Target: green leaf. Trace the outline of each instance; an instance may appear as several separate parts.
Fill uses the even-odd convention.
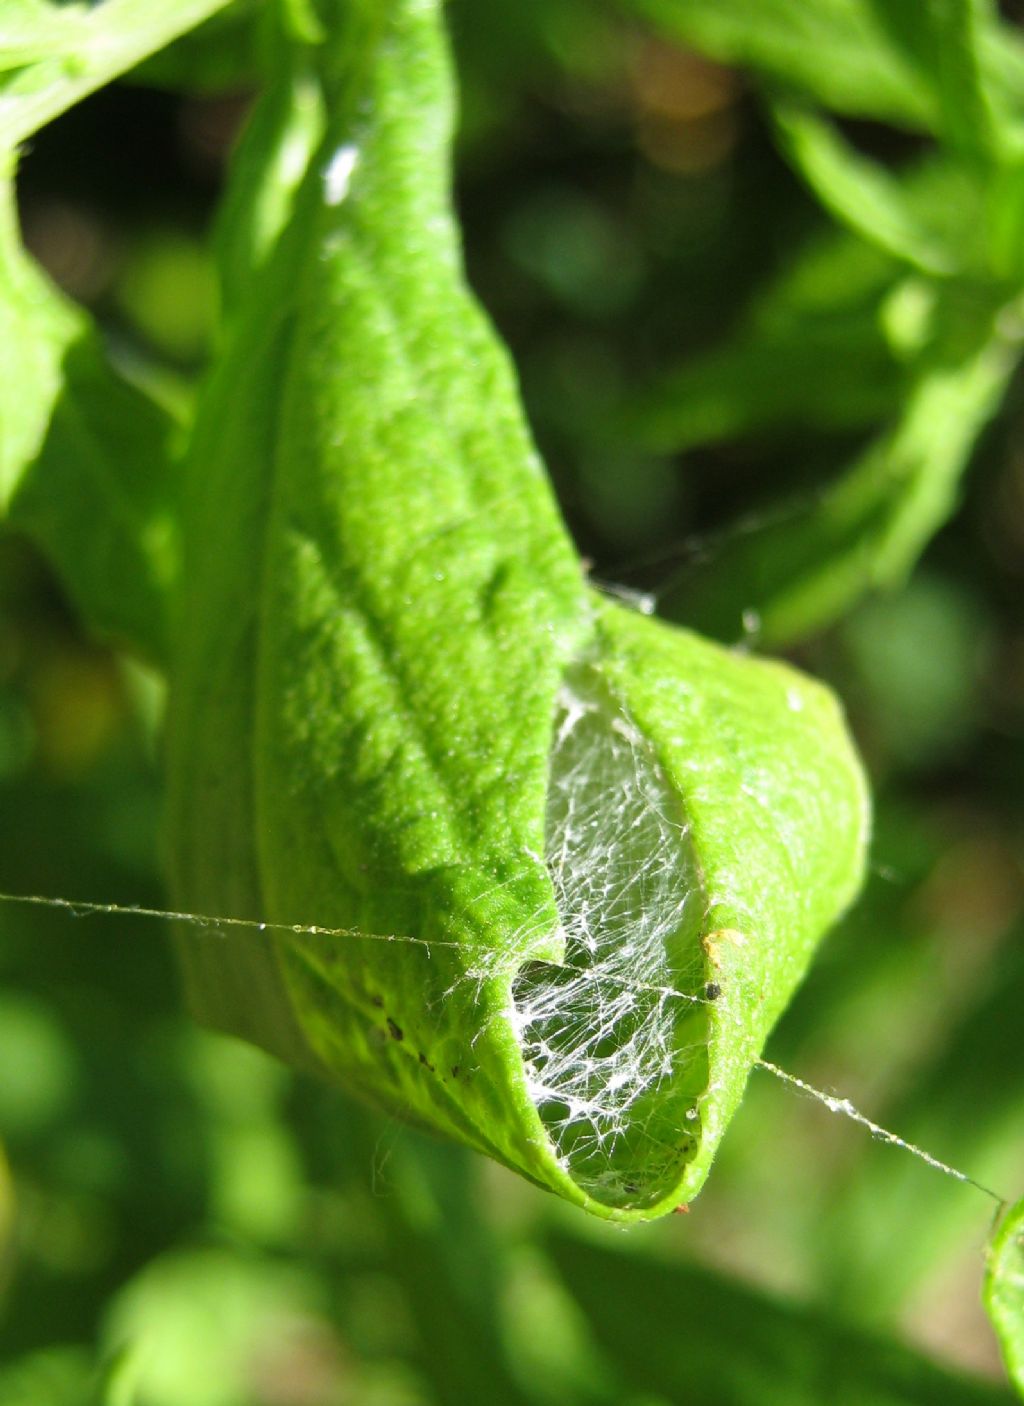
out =
[[[984,74],[982,46],[986,29],[994,28],[995,8],[988,0],[938,0],[931,5],[935,36],[936,72],[942,106],[944,134],[950,146],[968,156],[986,161],[995,152],[996,138],[994,119]]]
[[[324,23],[318,15],[315,0],[281,0],[280,12],[285,30],[295,40],[304,44],[323,44],[328,36]]]
[[[257,88],[267,78],[268,66],[263,21],[267,11],[265,0],[231,0],[206,19],[145,59],[125,76],[129,82],[174,91],[218,94]]]
[[[86,315],[55,289],[19,245],[12,189],[0,190],[0,518],[32,537],[50,559],[86,620],[99,633],[136,649],[155,662],[164,659],[168,596],[176,565],[176,512],[169,453],[170,419],[155,403],[113,370]]]
[[[865,1333],[817,1310],[785,1302],[696,1266],[667,1264],[663,1260],[562,1237],[551,1237],[548,1244],[554,1261],[588,1322],[596,1348],[622,1383],[665,1399],[703,1406],[726,1401],[732,1406],[853,1406],[991,1406],[1011,1401],[1008,1393],[985,1382],[955,1376],[895,1341]]]
[[[1003,60],[1021,53],[1016,33],[1001,23],[996,6],[988,0],[927,0],[922,6],[908,7],[899,0],[874,0],[872,5],[889,43],[932,91],[936,116],[933,130],[954,150],[971,159],[986,161],[995,154],[998,138],[1010,133],[997,131],[995,120],[997,106],[1000,118],[1010,118],[1010,100],[1016,85],[1003,74]],[[1015,99],[1019,111],[1019,87]]]
[[[919,339],[930,301],[929,289],[918,281],[911,289],[892,259],[845,231],[832,229],[800,250],[789,267],[760,293],[738,327],[720,343],[663,374],[616,413],[614,430],[650,449],[674,451],[794,425],[832,430],[858,427],[896,409],[907,380],[901,360]],[[912,301],[919,314],[914,327],[889,329],[889,308]]]
[[[1020,122],[1022,69],[1024,49],[1019,35],[986,8],[981,14],[968,14],[968,0],[937,0],[931,5],[908,6],[899,0],[693,0],[627,0],[629,9],[720,61],[750,67],[762,78],[773,80],[841,114],[877,118],[905,126],[966,137],[973,145],[978,138],[981,97]],[[957,33],[971,40],[971,49],[949,52]]]
[[[296,1323],[317,1326],[322,1322],[321,1287],[307,1265],[260,1257],[230,1248],[175,1249],[148,1263],[122,1287],[107,1307],[103,1332],[105,1350],[114,1362],[104,1405],[149,1403],[153,1406],[172,1406],[187,1400],[198,1406],[224,1406],[250,1399],[250,1385],[268,1332],[284,1335]]]
[[[1024,1120],[1016,1071],[1004,1056],[1015,1037],[1024,991],[1024,955],[1019,924],[1014,925],[994,960],[956,985],[957,1015],[941,1020],[931,1058],[897,1083],[890,1094],[871,1111],[878,1121],[998,1191],[1018,1175]],[[833,1196],[828,1220],[822,1224],[816,1244],[821,1279],[827,1285],[831,1300],[859,1316],[884,1322],[978,1248],[980,1219],[988,1208],[978,1195],[945,1177],[936,1176],[873,1144],[861,1149],[862,1164]],[[913,1019],[908,1008],[914,997],[905,993],[896,999],[897,1019]],[[906,1240],[898,1262],[890,1263],[887,1251],[895,1234]],[[922,990],[931,952],[911,976],[911,984]],[[891,991],[899,977],[890,970],[880,981]],[[874,1017],[880,1030],[894,1019],[889,1013]],[[912,946],[916,934],[910,932],[905,945]]]
[[[722,540],[706,564],[684,578],[664,599],[665,612],[725,640],[737,640],[753,628],[760,642],[774,648],[812,634],[837,620],[869,591],[899,584],[955,506],[959,481],[979,434],[997,408],[1018,356],[1017,348],[997,335],[959,363],[934,366],[922,373],[896,425],[873,442],[838,481],[816,499],[751,525]]]
[[[448,189],[452,100],[436,5],[406,1],[350,17],[347,80],[328,71],[328,130],[285,233],[258,278],[202,405],[193,460],[170,746],[174,872],[179,899],[190,908],[346,932],[185,939],[190,991],[201,1016],[338,1079],[367,1098],[482,1150],[598,1215],[628,1220],[660,1214],[699,1188],[769,1027],[802,974],[818,937],[860,883],[866,816],[863,782],[834,699],[820,686],[781,666],[739,657],[589,592],[524,425],[509,364],[463,282]]]
[[[629,0],[629,7],[673,35],[725,63],[748,66],[767,77],[780,79],[842,113],[879,117],[914,126],[929,126],[935,119],[935,104],[929,83],[898,45],[890,43],[883,14],[871,0],[818,0],[814,3],[798,3],[794,0]]]
[[[94,1363],[88,1350],[77,1344],[57,1342],[19,1356],[8,1354],[0,1369],[0,1401],[5,1406],[76,1406],[80,1403],[96,1404]]]
[[[0,177],[0,380],[0,424],[4,429],[0,444],[0,515],[6,515],[10,500],[27,465],[39,451],[53,403],[59,391],[59,366],[65,351],[79,333],[81,324],[70,303],[56,294],[32,260],[22,250],[17,220],[13,181]]]
[[[285,70],[263,95],[250,115],[233,159],[232,179],[218,209],[214,241],[220,280],[222,308],[228,316],[243,302],[253,279],[269,258],[293,210],[296,193],[323,135],[323,97],[317,79],[302,65]]]
[[[1007,1370],[1020,1395],[1024,1398],[1024,1199],[1006,1211],[992,1238],[988,1252],[988,1264],[984,1293],[985,1306],[998,1336]]]
[[[977,264],[981,256],[980,232],[983,210],[980,187],[964,173],[948,166],[940,175],[954,185],[938,208],[926,181],[922,193],[915,188],[921,184],[891,175],[884,167],[854,151],[831,123],[790,103],[776,103],[772,111],[784,151],[826,209],[869,243],[926,274],[943,277]]]
[[[787,428],[838,430],[856,428],[897,412],[939,354],[951,319],[985,329],[990,321],[992,295],[982,289],[907,269],[907,249],[872,232],[830,227],[798,251],[789,265],[758,294],[738,327],[719,344],[673,368],[614,412],[600,430],[662,452]],[[979,270],[988,262],[979,238],[980,221],[974,201],[978,193],[969,176],[949,162],[931,162],[902,173],[896,190],[901,207],[925,241]],[[1018,173],[1007,170],[999,186],[990,181],[985,202],[1000,209],[1003,227],[992,260],[1004,269],[1020,257],[1016,235],[1022,187]],[[967,235],[959,227],[970,220],[976,227]],[[856,227],[862,218],[856,210],[848,223]],[[921,265],[911,249],[910,264]]]
[[[58,0],[5,0],[0,26],[0,152],[10,150],[63,111],[224,7],[230,0],[128,0],[104,0],[103,4],[62,3]]]

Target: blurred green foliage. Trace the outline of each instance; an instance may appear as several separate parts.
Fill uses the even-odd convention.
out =
[[[1008,1399],[978,1297],[989,1207],[983,1198],[757,1074],[713,1178],[692,1214],[624,1236],[592,1226],[496,1169],[362,1111],[252,1052],[187,1024],[162,924],[3,907],[0,912],[0,1406],[317,1406],[489,1401],[561,1403],[979,1402]],[[900,432],[923,383],[985,328],[1011,343],[1021,243],[1014,135],[1022,104],[1020,35],[983,6],[932,6],[952,22],[984,14],[979,45],[910,29],[884,0],[603,6],[583,0],[484,5],[452,0],[464,113],[458,187],[471,279],[514,352],[529,412],[579,543],[599,579],[664,592],[676,614],[702,623],[756,643],[769,616],[748,565],[768,534],[789,546],[840,484]],[[806,631],[797,656],[839,688],[871,764],[879,799],[874,873],[865,898],[830,941],[769,1046],[771,1059],[849,1097],[883,1123],[1005,1194],[1018,1192],[1024,1142],[1018,1047],[1024,987],[1024,475],[1020,391],[1008,370],[1001,409],[985,398],[961,455],[960,512],[934,537],[909,585],[899,581],[944,514],[935,515],[883,595],[858,603],[860,586]],[[68,292],[92,308],[121,357],[172,407],[186,405],[216,317],[205,237],[225,158],[260,68],[259,45],[239,7],[204,44],[192,36],[37,134],[19,172],[25,240]],[[13,533],[0,542],[0,889],[160,905],[159,686],[149,673],[86,638],[40,558]],[[884,239],[845,196],[871,159],[873,195],[900,205]],[[758,75],[839,116],[822,136],[820,116],[768,104]],[[984,211],[981,255],[946,217]],[[1005,111],[1008,149],[993,156],[989,130]]]

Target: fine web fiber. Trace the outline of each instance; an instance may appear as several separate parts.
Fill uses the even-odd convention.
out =
[[[708,1007],[699,939],[702,899],[685,825],[647,744],[592,669],[581,668],[567,681],[559,703],[551,770],[546,852],[565,943],[564,965],[530,964],[515,983],[513,1018],[525,1053],[530,1089],[556,1147],[579,1181],[604,1200],[636,1201],[637,1177],[654,1178],[686,1160],[700,1126],[697,1102],[706,1085]],[[266,937],[397,943],[423,948],[459,946],[453,941],[306,923],[280,922],[54,896],[0,893],[0,903],[62,911],[71,918],[126,917],[184,924],[213,943]],[[852,1103],[762,1059],[755,1063],[792,1091],[863,1127],[876,1138],[1006,1206],[1007,1198],[866,1117]],[[721,542],[692,538],[638,566],[661,566],[676,558],[692,564]],[[593,585],[648,615],[654,611],[659,595],[594,581]],[[721,539],[755,531],[773,516],[744,519]],[[757,633],[756,617],[744,615],[745,644]],[[470,515],[475,519],[504,500],[501,496]]]
[[[455,945],[449,942],[317,925],[284,923],[170,910],[139,905],[76,899],[59,896],[5,893],[0,891],[0,904],[59,911],[73,918],[104,917],[140,918],[183,924],[208,935],[210,941],[223,942],[222,928],[229,927],[239,932],[248,931],[255,937],[268,933],[286,936],[318,937],[330,941],[342,938],[372,942],[396,942],[421,946],[444,947]],[[1009,1204],[1009,1199],[961,1170],[934,1157],[924,1149],[876,1123],[855,1107],[850,1100],[825,1091],[766,1060],[760,1058],[755,1064],[786,1086],[812,1099],[827,1109],[865,1128],[876,1138],[923,1162],[933,1170],[974,1188],[995,1201],[1001,1210]],[[672,992],[665,988],[657,988],[651,994],[680,998],[698,1005],[700,998]],[[635,980],[629,983],[633,991],[642,989]]]
[[[685,818],[646,741],[594,668],[580,666],[571,673],[561,691],[555,723],[546,817],[546,859],[555,894],[564,949],[563,964],[530,963],[513,986],[513,1022],[524,1056],[529,1091],[560,1157],[579,1185],[601,1200],[620,1205],[669,1188],[694,1147],[699,1126],[697,1099],[707,1085],[707,1007],[700,997],[704,976],[700,937],[704,900]]]

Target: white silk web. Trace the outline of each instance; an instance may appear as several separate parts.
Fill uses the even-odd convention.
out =
[[[529,1090],[559,1154],[577,1182],[600,1199],[619,1204],[634,1200],[640,1187],[674,1179],[693,1146],[698,1124],[697,1097],[707,1084],[707,1012],[697,993],[704,977],[699,945],[704,903],[684,817],[646,741],[592,667],[573,671],[562,689],[555,724],[546,819],[546,858],[554,889],[564,945],[563,965],[532,963],[516,978],[512,1019],[525,1060]]]
[[[693,1151],[700,1131],[699,1101],[708,1081],[709,996],[701,938],[705,898],[684,817],[648,743],[594,666],[581,665],[569,675],[558,700],[549,778],[545,856],[555,895],[564,949],[561,964],[530,962],[515,978],[510,1018],[523,1052],[528,1088],[559,1157],[578,1185],[609,1205],[629,1205],[668,1189]],[[0,902],[62,910],[74,916],[131,916],[180,923],[223,943],[225,932],[410,944],[420,948],[458,944],[412,936],[50,897],[0,893]],[[998,1193],[871,1120],[846,1099],[824,1091],[762,1059],[757,1064],[786,1085],[864,1127],[874,1136],[1005,1205]]]
[[[342,938],[371,942],[396,942],[418,946],[450,946],[454,944],[398,935],[373,933],[315,925],[274,922],[176,911],[136,905],[71,899],[59,896],[0,893],[0,904],[55,910],[79,919],[94,916],[139,918],[182,924],[201,932],[208,932],[212,941],[223,941],[220,929],[247,930],[255,935],[272,933],[283,936]],[[963,1171],[934,1157],[924,1149],[868,1118],[847,1099],[818,1088],[767,1060],[758,1059],[755,1066],[772,1074],[780,1082],[819,1103],[830,1112],[844,1117],[867,1129],[873,1137],[905,1152],[942,1174],[972,1187],[997,1203],[1000,1212],[1010,1200]],[[681,994],[661,989],[661,994],[689,1000]],[[701,1004],[700,998],[693,998],[695,1004]]]

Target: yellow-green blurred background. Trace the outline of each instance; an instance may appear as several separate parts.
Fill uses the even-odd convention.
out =
[[[200,1032],[183,1016],[166,924],[1,906],[0,917],[0,1406],[411,1406],[415,1403],[870,1403],[1004,1400],[998,1356],[977,1299],[992,1203],[757,1072],[707,1188],[688,1214],[627,1234],[596,1225],[496,1167],[381,1120],[241,1045]],[[698,437],[684,453],[658,453],[595,433],[612,406],[661,368],[709,352],[825,218],[780,161],[747,80],[582,0],[483,5],[461,0],[449,7],[463,92],[457,187],[470,280],[514,353],[530,418],[580,548],[600,580],[685,596],[687,573],[735,523],[816,491],[863,442],[865,416],[822,428],[810,404],[764,432]],[[846,704],[878,792],[873,869],[863,901],[831,939],[768,1049],[771,1058],[1009,1196],[1024,1190],[1024,611],[1024,410],[1019,386],[975,454],[962,506],[904,590],[870,601],[795,657],[833,682]],[[26,242],[59,283],[96,312],[123,358],[146,364],[172,400],[186,405],[217,322],[216,293],[205,240],[231,146],[252,96],[238,37],[210,91],[180,95],[159,70],[100,92],[36,137],[19,182]],[[160,685],[140,667],[84,637],[50,570],[23,539],[0,539],[0,889],[160,906]],[[863,124],[857,138],[898,162],[908,139]]]

